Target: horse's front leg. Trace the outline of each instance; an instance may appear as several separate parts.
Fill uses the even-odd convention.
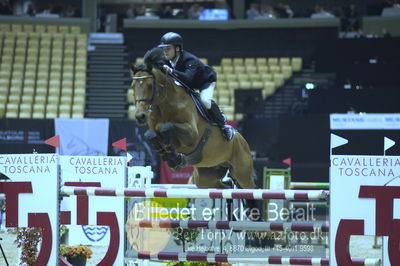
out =
[[[175,170],[178,170],[186,166],[187,166],[184,154],[178,153],[176,151],[172,144],[171,136],[173,135],[176,136],[183,145],[192,145],[194,142],[194,134],[192,129],[189,124],[179,123],[165,122],[167,123],[162,124],[159,131],[161,136],[162,142],[162,146],[167,154],[168,162],[174,162],[168,165]]]
[[[147,141],[149,141],[158,154],[160,154],[162,160],[168,160],[167,153],[167,152],[162,145],[162,144],[157,134],[157,132],[151,129],[150,129],[146,131],[144,135]]]

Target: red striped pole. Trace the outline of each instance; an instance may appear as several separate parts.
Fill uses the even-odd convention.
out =
[[[317,231],[322,232],[329,232],[329,226],[328,222],[273,222],[251,221],[216,221],[194,220],[175,220],[167,219],[165,220],[141,220],[137,222],[136,226],[142,228],[193,228],[216,229],[222,229],[243,230],[266,231],[286,231],[309,232],[313,232]]]
[[[280,265],[284,264],[287,265],[329,265],[329,258],[298,257],[268,256],[267,257],[253,256],[234,255],[228,254],[208,253],[186,252],[162,252],[154,254],[150,254],[150,252],[143,251],[138,253],[133,257],[124,259],[127,262],[138,259],[160,261],[187,261],[228,263],[264,263]],[[358,258],[352,258],[353,265],[358,265],[375,266],[380,265],[381,261],[382,260],[373,258],[368,259]]]
[[[247,199],[275,199],[298,200],[326,200],[328,196],[329,192],[322,190],[302,190],[298,191],[294,190],[280,190],[258,189],[198,189],[176,188],[161,189],[157,188],[146,188],[142,189],[128,188],[115,189],[117,188],[81,187],[70,187],[66,186],[61,188],[61,194],[65,195],[92,196],[135,197],[150,197],[173,198],[224,198]]]

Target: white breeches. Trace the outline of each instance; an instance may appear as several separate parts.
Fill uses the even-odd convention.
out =
[[[214,89],[216,84],[216,82],[212,82],[208,87],[204,89],[200,92],[200,96],[202,104],[208,109],[212,108],[211,107],[213,96]]]

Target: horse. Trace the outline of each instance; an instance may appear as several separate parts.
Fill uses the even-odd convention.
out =
[[[136,122],[140,125],[147,125],[149,129],[145,132],[145,137],[168,164],[170,168],[177,170],[187,166],[193,166],[194,170],[191,178],[198,188],[231,188],[231,185],[222,181],[228,170],[231,177],[236,181],[240,188],[246,188],[251,189],[256,187],[253,177],[253,160],[248,143],[239,132],[235,132],[233,139],[229,141],[223,136],[220,128],[205,120],[196,109],[195,104],[190,95],[181,84],[160,69],[162,64],[152,53],[153,58],[145,55],[145,64],[136,66],[130,63],[132,78],[132,86],[134,93],[136,110],[135,115]]]

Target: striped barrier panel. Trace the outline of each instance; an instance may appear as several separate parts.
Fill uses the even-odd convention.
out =
[[[61,187],[60,193],[64,195],[91,196],[101,196],[124,197],[142,197],[179,198],[206,198],[249,199],[272,199],[295,200],[327,200],[329,193],[328,191],[320,190],[303,191],[289,190],[250,189],[187,189],[183,188],[159,189],[148,188],[144,189],[128,188],[124,188],[118,189],[114,188],[94,187],[67,187]]]
[[[173,220],[169,219],[167,220],[142,220],[138,221],[137,226],[141,228],[193,228],[216,229],[222,229],[243,230],[266,231],[286,231],[309,232],[313,232],[317,231],[324,232],[329,232],[329,226],[328,222],[314,223],[316,222],[273,222],[251,221],[215,221],[193,220]]]

